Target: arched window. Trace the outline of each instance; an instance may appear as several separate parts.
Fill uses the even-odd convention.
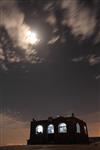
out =
[[[84,126],[84,131],[86,135],[87,133],[87,128],[88,127]]]
[[[43,126],[42,125],[38,125],[36,128],[36,134],[43,133]]]
[[[80,126],[78,122],[76,125],[76,132],[79,133],[80,133]]]
[[[48,129],[47,130],[48,134],[53,134],[54,132],[54,126],[55,125],[51,124],[49,126],[48,124]]]
[[[66,133],[67,131],[67,125],[64,123],[60,123],[58,126],[58,132],[61,133]]]

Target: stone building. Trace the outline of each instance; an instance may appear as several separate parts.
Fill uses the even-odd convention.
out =
[[[88,143],[88,135],[87,126],[85,122],[84,121],[77,118],[72,114],[72,116],[70,117],[64,117],[60,116],[56,118],[49,117],[48,120],[38,120],[38,121],[34,119],[31,121],[30,134],[30,138],[27,142],[28,145],[39,144],[84,144]]]

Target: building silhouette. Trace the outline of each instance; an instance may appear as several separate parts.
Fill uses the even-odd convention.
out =
[[[76,118],[73,113],[71,117],[64,117],[60,116],[56,118],[49,117],[47,120],[38,120],[38,121],[34,119],[31,121],[30,132],[30,138],[27,142],[28,145],[39,144],[84,144],[88,143],[89,139],[88,140],[88,135],[87,126],[85,122],[84,121],[77,118]]]

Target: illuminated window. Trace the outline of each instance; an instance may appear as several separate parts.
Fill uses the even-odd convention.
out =
[[[58,126],[58,132],[61,133],[66,133],[67,131],[67,125],[64,123],[60,123]]]
[[[48,126],[48,134],[53,134],[54,132],[54,126],[55,125],[51,124],[49,125]]]
[[[84,126],[84,130],[85,134],[87,134],[87,130],[86,126]]]
[[[38,125],[36,128],[36,134],[43,133],[43,126],[42,125]]]
[[[80,133],[80,126],[78,122],[76,125],[76,132],[79,133]]]

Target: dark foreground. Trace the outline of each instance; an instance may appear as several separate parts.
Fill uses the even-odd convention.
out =
[[[27,146],[10,146],[0,147],[0,150],[100,150],[100,144],[96,143],[95,144],[85,145],[41,145]]]

